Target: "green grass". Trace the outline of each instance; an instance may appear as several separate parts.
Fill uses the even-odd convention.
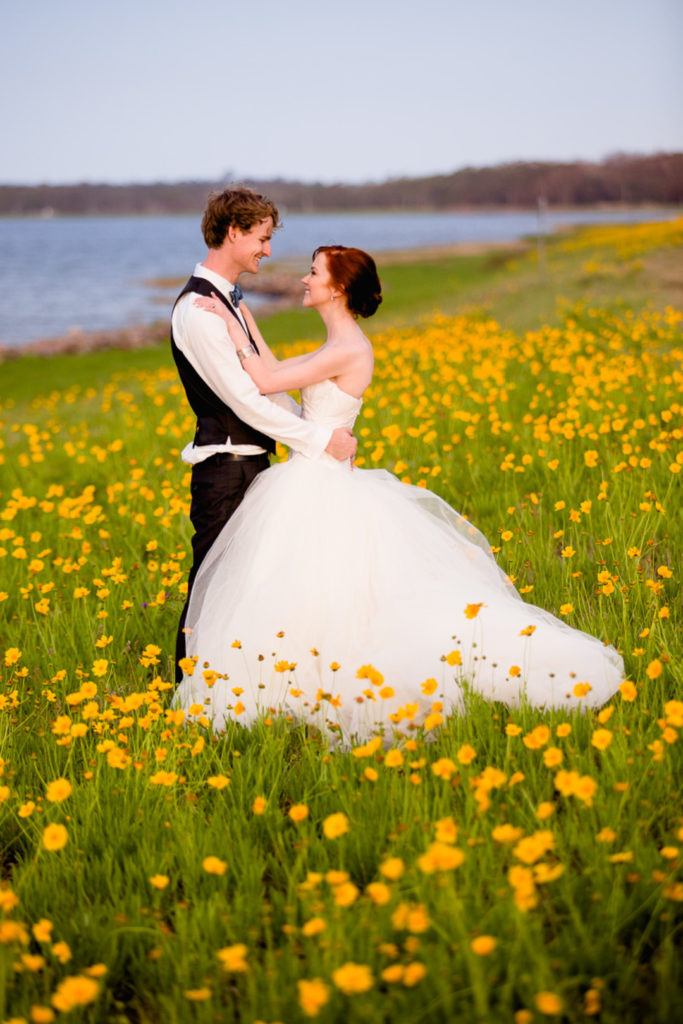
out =
[[[274,717],[247,731],[233,724],[226,733],[184,723],[170,711],[171,651],[189,556],[188,473],[177,457],[193,427],[167,348],[6,363],[0,385],[0,614],[0,1020],[64,1020],[150,1024],[227,1021],[300,1024],[314,1008],[298,984],[317,980],[320,1022],[524,1024],[541,1020],[669,1023],[679,1007],[683,823],[680,808],[683,636],[680,599],[681,316],[669,311],[668,268],[678,251],[652,227],[650,234],[623,232],[548,254],[550,282],[541,288],[532,255],[466,257],[386,267],[383,315],[371,322],[378,370],[357,425],[360,466],[386,466],[404,479],[431,487],[477,523],[526,598],[620,647],[631,684],[600,713],[512,710],[471,698],[467,713],[391,749],[330,750],[324,736]],[[265,329],[283,348],[317,331],[309,313],[271,317]],[[42,838],[50,823],[66,828],[66,846],[51,851]],[[330,839],[323,822],[343,814],[348,830]],[[52,801],[49,783],[67,779],[72,792]],[[309,811],[297,824],[288,812],[298,804]],[[206,857],[218,857],[220,874],[206,870]],[[490,936],[489,953],[476,952],[481,936]]]

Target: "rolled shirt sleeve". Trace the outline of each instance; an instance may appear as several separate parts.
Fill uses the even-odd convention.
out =
[[[269,401],[274,404],[298,417],[302,416],[302,407],[297,403],[293,397],[286,392],[277,392],[268,394]]]

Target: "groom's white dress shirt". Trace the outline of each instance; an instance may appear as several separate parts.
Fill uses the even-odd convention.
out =
[[[332,433],[331,428],[302,420],[295,412],[299,407],[286,395],[287,408],[280,407],[284,396],[263,396],[241,364],[222,317],[194,306],[195,293],[187,293],[177,303],[172,315],[172,326],[174,341],[196,371],[222,401],[232,409],[241,420],[277,441],[311,458],[317,458],[326,448]],[[197,446],[192,442],[185,447],[181,457],[186,463],[196,464],[217,453],[258,454],[265,450],[255,445],[232,445],[228,436],[224,444]],[[208,279],[227,299],[234,285],[214,272],[197,263],[192,276]]]

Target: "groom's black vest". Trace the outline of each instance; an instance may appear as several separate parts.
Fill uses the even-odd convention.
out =
[[[249,444],[261,447],[270,452],[275,452],[275,442],[240,419],[236,414],[209,386],[197,372],[175,343],[171,327],[170,339],[173,356],[190,405],[197,418],[194,442],[196,446],[225,444],[228,438],[233,445]],[[209,297],[212,292],[223,302],[235,317],[239,319],[229,302],[208,279],[192,276],[177,298],[176,302],[189,291]],[[257,345],[247,330],[252,344]],[[228,339],[225,344],[233,344]]]

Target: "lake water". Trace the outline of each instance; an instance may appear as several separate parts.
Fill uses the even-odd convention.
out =
[[[206,255],[198,216],[19,219],[0,219],[0,344],[19,346],[35,339],[62,335],[75,328],[91,331],[151,323],[168,317],[176,289],[164,290],[148,282],[161,278],[189,276],[194,264]],[[471,242],[511,241],[538,232],[538,216],[532,211],[477,213],[441,212],[318,214],[292,214],[285,217],[284,226],[274,237],[272,265],[280,259],[301,258],[301,273],[305,273],[312,250],[319,244],[335,243],[358,246],[372,252]],[[671,219],[681,213],[675,210],[549,210],[545,216],[544,231],[571,224],[636,222]]]

